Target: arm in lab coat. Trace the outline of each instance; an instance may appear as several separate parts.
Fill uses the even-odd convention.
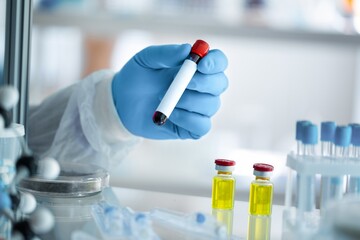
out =
[[[139,142],[140,138],[135,136],[128,132],[122,124],[117,114],[113,101],[111,90],[111,83],[114,74],[110,71],[104,70],[93,73],[80,82],[60,91],[44,100],[39,106],[31,107],[29,112],[28,121],[28,142],[35,155],[42,157],[53,157],[59,161],[66,161],[86,163],[91,163],[109,169],[111,164],[120,162],[133,147]]]

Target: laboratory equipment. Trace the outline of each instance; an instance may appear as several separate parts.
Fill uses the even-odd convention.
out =
[[[270,216],[272,208],[273,190],[273,185],[271,181],[270,182],[270,177],[274,168],[272,165],[261,163],[257,163],[253,165],[253,172],[255,176],[255,180],[251,182],[250,190],[249,203],[249,214],[253,215],[257,215]]]
[[[353,177],[360,177],[360,162],[347,154],[349,146],[349,136],[351,132],[347,126],[338,126],[334,136],[334,149],[332,150],[331,144],[327,140],[331,138],[330,135],[326,137],[322,138],[322,154],[316,155],[316,145],[310,146],[305,150],[303,155],[297,155],[292,152],[287,155],[287,160],[286,164],[289,168],[289,171],[308,177],[314,177],[317,175],[331,179],[343,179],[343,176],[349,175]],[[283,239],[337,239],[321,233],[326,232],[321,224],[326,218],[327,214],[333,206],[342,202],[344,190],[344,185],[336,185],[329,197],[327,203],[321,207],[321,216],[319,210],[314,208],[310,211],[306,211],[298,206],[304,207],[311,203],[303,195],[295,194],[295,200],[300,204],[293,204],[292,201],[286,201],[286,208],[283,214]],[[288,178],[286,193],[286,199],[291,199],[293,194],[292,187],[292,178]],[[309,184],[305,181],[301,181],[297,183],[300,188]],[[331,123],[329,128],[333,129],[335,123]],[[315,136],[312,143],[316,143]],[[309,189],[307,185],[304,189]],[[331,134],[330,130],[327,134]]]
[[[197,65],[200,60],[208,54],[209,48],[209,44],[202,40],[197,40],[192,47],[188,59],[185,60],[160,103],[155,112],[153,116],[153,122],[158,125],[163,125],[171,114],[176,105],[180,99],[195,73],[197,69]]]
[[[352,128],[351,147],[350,156],[356,161],[360,163],[360,125],[353,125]],[[352,176],[350,175],[348,179],[348,183],[347,192],[349,194],[360,195],[360,178],[358,177]]]
[[[95,220],[101,231],[102,236],[105,239],[115,239],[144,240],[160,240],[160,239],[153,229],[152,226],[152,221],[150,217],[149,213],[136,212],[128,207],[124,207],[113,205],[105,202],[101,202],[93,206],[93,215]]]
[[[194,237],[194,239],[220,239],[228,239],[226,227],[217,222],[217,220],[210,215],[199,212],[191,214],[187,214],[180,212],[173,211],[166,209],[162,209],[158,208],[150,211],[150,215],[154,222],[158,223],[167,228],[173,229],[183,236]]]
[[[90,164],[70,163],[63,162],[59,164],[61,169],[59,177],[55,179],[44,179],[38,176],[34,176],[29,178],[23,179],[18,185],[18,189],[22,192],[30,193],[34,195],[39,206],[47,208],[54,214],[54,219],[56,223],[55,227],[50,232],[39,235],[44,239],[71,239],[72,233],[77,230],[82,230],[99,239],[102,235],[100,229],[96,223],[93,216],[93,206],[103,202],[113,205],[118,204],[108,187],[109,181],[109,173],[104,169]]]
[[[33,239],[38,235],[40,235],[46,233],[52,229],[54,225],[54,217],[50,211],[48,209],[40,207],[35,210],[33,214],[30,215],[29,219],[16,222],[13,224],[12,235],[11,239],[25,239],[25,240],[29,239]]]
[[[315,176],[311,176],[304,174],[298,173],[298,200],[297,205],[300,210],[304,212],[312,212],[315,208]],[[317,126],[313,124],[308,125],[304,126],[302,139],[303,145],[303,156],[315,156],[315,147],[318,142],[318,131]]]
[[[13,188],[21,181],[26,178],[31,177],[35,178],[36,177],[40,179],[46,180],[50,180],[55,179],[59,176],[60,168],[59,163],[55,159],[51,158],[37,159],[32,155],[24,154],[16,161],[16,175],[14,178],[12,186]]]
[[[31,194],[24,192],[18,192],[18,193],[10,195],[12,202],[12,208],[15,209],[23,214],[28,214],[32,213],[35,209],[37,205],[35,197]]]
[[[215,162],[216,165],[215,168],[217,171],[217,175],[213,177],[212,190],[212,208],[216,209],[229,210],[233,209],[234,205],[235,188],[236,182],[234,177],[232,173],[235,167],[236,162],[232,160],[222,159],[216,159]]]
[[[257,163],[253,165],[255,179],[251,183],[250,187],[249,202],[249,210],[248,229],[247,240],[254,240],[259,239],[266,240],[270,239],[271,215],[272,210],[273,190],[273,185],[270,179],[274,168],[272,165],[261,163]]]
[[[304,127],[311,124],[311,122],[307,120],[301,120],[296,122],[295,141],[296,139],[296,153],[294,153],[298,156],[303,155],[304,149],[303,141],[303,137]],[[288,171],[288,179],[286,186],[286,191],[288,192],[293,191],[299,191],[299,184],[298,186],[300,174],[295,175],[292,171]],[[285,205],[287,205],[298,204],[295,202],[295,198],[293,198],[293,193],[291,194],[287,194],[285,197]],[[294,182],[298,185],[297,186],[293,186],[293,177],[296,177],[297,179],[298,180]],[[298,192],[296,193],[299,194]]]
[[[9,239],[11,235],[11,222],[14,218],[13,213],[11,210],[12,202],[11,204],[11,199],[8,193],[2,189],[1,188],[0,195],[0,238],[5,239]]]
[[[302,155],[304,150],[303,141],[303,137],[304,127],[311,124],[311,122],[306,120],[296,121],[296,133],[295,137],[297,145],[296,155]]]
[[[7,128],[9,128],[11,123],[10,115],[9,111],[16,105],[19,99],[19,94],[15,87],[9,86],[2,86],[0,89],[0,129]]]
[[[351,141],[351,127],[349,126],[337,126],[336,128],[334,142],[334,151],[332,155],[334,157],[334,161],[342,161],[343,158],[349,157],[349,148]],[[345,188],[345,175],[337,175],[339,176],[334,176],[330,178],[330,199],[333,199],[338,200],[342,198],[344,194]]]
[[[321,132],[320,136],[321,144],[321,156],[326,157],[327,157],[331,156],[334,149],[334,145],[333,145],[335,133],[336,125],[336,123],[331,121],[327,121],[329,122],[322,122],[321,125]],[[320,206],[321,212],[325,207],[330,198],[330,178],[327,176],[323,175],[322,177],[321,175],[321,185],[320,202]]]
[[[16,170],[15,165],[17,159],[21,154],[22,150],[21,141],[25,133],[23,125],[17,124],[12,124],[10,128],[5,128],[0,131],[0,181],[5,185],[9,185],[13,179],[15,175]]]
[[[53,226],[53,215],[46,209],[40,208],[36,209],[36,202],[34,196],[28,193],[17,192],[16,185],[21,179],[40,173],[40,176],[46,172],[45,176],[57,177],[58,171],[48,168],[51,167],[58,167],[57,162],[53,160],[52,165],[44,164],[40,169],[39,166],[48,161],[38,161],[30,154],[26,144],[23,139],[24,133],[24,129],[23,125],[16,124],[12,124],[11,120],[10,111],[17,103],[19,99],[19,95],[15,87],[5,86],[0,89],[0,153],[1,177],[0,182],[1,186],[0,190],[1,196],[0,200],[1,204],[0,223],[0,238],[10,239],[11,235],[26,239],[34,238],[39,234],[49,231]]]
[[[18,188],[23,191],[26,191],[34,194],[37,196],[39,195],[63,197],[77,197],[93,195],[102,191],[102,189],[109,185],[109,174],[104,168],[89,164],[71,163],[64,162],[60,164],[60,175],[55,179],[46,179],[36,176],[22,180],[19,184]]]

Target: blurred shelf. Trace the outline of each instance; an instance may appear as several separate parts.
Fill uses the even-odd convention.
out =
[[[35,11],[33,17],[33,22],[35,26],[42,27],[77,27],[84,31],[103,34],[117,34],[131,29],[148,31],[159,34],[178,34],[185,35],[189,34],[206,35],[215,35],[229,37],[253,38],[266,39],[301,41],[315,42],[357,46],[360,45],[360,35],[357,33],[346,34],[341,32],[320,30],[295,27],[280,27],[249,23],[242,21],[225,22],[218,18],[214,17],[197,16],[191,15],[186,17],[148,14],[119,14],[108,12],[100,11],[96,13],[86,13],[70,11],[54,12],[47,12]]]

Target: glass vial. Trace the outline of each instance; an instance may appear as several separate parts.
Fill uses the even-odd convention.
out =
[[[254,215],[265,215],[270,216],[272,211],[273,188],[273,184],[270,180],[270,177],[274,168],[272,165],[260,163],[253,164],[255,179],[251,184],[250,190],[249,205],[249,214]]]
[[[213,177],[212,190],[212,208],[215,209],[231,210],[234,206],[235,186],[236,182],[234,177],[233,177],[232,173],[235,167],[236,162],[232,160],[222,159],[216,159],[215,162],[216,165],[215,168],[218,171],[216,176]]]

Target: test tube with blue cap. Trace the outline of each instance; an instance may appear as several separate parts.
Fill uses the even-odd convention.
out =
[[[304,150],[303,147],[304,149],[302,138],[303,140],[303,135],[304,127],[311,124],[311,122],[306,120],[301,120],[296,122],[296,136],[295,136],[297,144],[297,149],[296,154],[298,155],[302,155]]]
[[[320,137],[321,145],[321,156],[324,157],[331,157],[334,146],[333,141],[334,143],[334,139],[336,127],[336,123],[332,121],[328,121],[326,122],[322,122],[321,125],[321,133]],[[320,204],[320,209],[323,210],[329,200],[330,196],[330,177],[328,176],[322,175],[321,178],[321,183]]]
[[[360,163],[360,125],[358,124],[354,124],[350,125],[352,129],[351,144],[351,149],[350,156],[355,159],[355,160],[359,165]],[[350,194],[360,195],[360,177],[356,176],[349,176],[349,179],[347,192]]]
[[[298,176],[298,209],[302,212],[312,212],[315,208],[315,176],[308,175],[301,172]],[[315,149],[318,142],[318,127],[314,124],[304,125],[302,137],[303,149],[303,156],[313,156],[316,154]]]
[[[303,155],[304,148],[303,141],[303,137],[304,127],[311,124],[311,122],[306,120],[300,120],[296,122],[295,136],[296,144],[297,144],[296,149],[296,155],[299,156]],[[293,190],[293,173],[292,171],[288,171],[288,180],[286,186],[286,192],[290,193],[291,194],[286,194],[285,201],[285,206],[289,206],[293,205],[293,200],[292,196]],[[297,180],[296,183],[296,187],[297,195],[299,195],[299,174],[296,175]],[[296,204],[298,203],[294,203],[294,205]]]
[[[332,155],[335,159],[335,161],[340,161],[344,158],[349,156],[349,148],[351,140],[351,127],[349,126],[337,126],[336,128],[334,142],[334,150]],[[344,180],[345,176],[343,175],[341,176],[335,176],[330,178],[330,198],[334,200],[338,200],[342,198],[344,193],[344,187],[345,189]]]

